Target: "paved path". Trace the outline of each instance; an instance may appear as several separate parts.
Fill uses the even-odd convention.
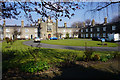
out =
[[[41,43],[39,44],[41,45],[37,45],[40,43],[34,43],[33,41],[26,41],[22,43],[25,45],[31,46],[32,44],[33,47],[40,46],[38,47],[49,48],[62,49],[66,49],[79,50],[85,50],[85,47],[77,46],[71,46],[57,45],[47,44]],[[88,47],[86,48],[91,48],[96,51],[118,51],[119,50],[120,52],[120,47],[118,50],[118,47]]]

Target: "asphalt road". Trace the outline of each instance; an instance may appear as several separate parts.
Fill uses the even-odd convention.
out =
[[[77,46],[68,46],[60,45],[56,45],[48,44],[40,43],[40,46],[39,43],[34,43],[34,41],[26,41],[22,43],[25,45],[36,47],[50,48],[59,49],[66,49],[79,50],[85,50],[85,47]],[[91,48],[95,51],[120,51],[120,47],[88,47],[86,48]]]

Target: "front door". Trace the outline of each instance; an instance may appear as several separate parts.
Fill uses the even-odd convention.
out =
[[[48,38],[52,37],[51,36],[51,34],[48,34]]]
[[[33,39],[33,35],[31,35],[31,39]]]

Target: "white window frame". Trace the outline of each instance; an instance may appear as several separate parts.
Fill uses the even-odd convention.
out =
[[[33,30],[35,30],[35,32],[37,32],[37,28]]]
[[[106,33],[103,33],[103,37],[106,37]]]
[[[93,28],[91,28],[91,33],[93,30]]]
[[[25,38],[27,38],[28,40],[29,37],[28,33],[27,35],[26,33]]]
[[[100,28],[97,28],[97,31],[100,31]]]
[[[6,32],[10,32],[10,29],[8,28],[6,28]]]
[[[116,26],[112,26],[112,30],[116,30]]]
[[[29,29],[25,29],[25,32],[29,32]]]
[[[86,32],[88,32],[88,29],[86,29]]]
[[[103,27],[103,31],[106,31],[106,27]]]
[[[90,37],[93,37],[92,33],[91,35],[90,33]]]
[[[88,37],[88,34],[86,34],[86,37]]]
[[[81,29],[81,32],[83,32],[83,29]]]

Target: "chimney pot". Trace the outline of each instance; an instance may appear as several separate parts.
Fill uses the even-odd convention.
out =
[[[95,20],[93,18],[92,22],[92,26],[96,25],[95,24]]]
[[[107,17],[105,17],[104,20],[104,24],[108,23],[107,22]]]
[[[67,24],[68,23],[64,22],[64,27],[67,28]]]

